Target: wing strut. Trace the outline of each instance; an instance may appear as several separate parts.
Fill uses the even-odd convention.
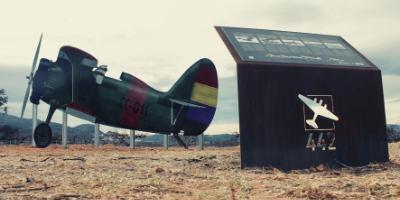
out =
[[[171,101],[171,115],[170,119],[171,127],[172,129],[174,125],[175,125],[177,120],[180,115],[181,111],[182,113],[183,107],[186,105],[181,104],[178,112],[175,118],[174,115],[174,111],[173,107],[174,105],[174,101]],[[188,149],[188,147],[187,145],[179,135],[179,134],[174,132],[173,135],[179,144],[185,148],[186,149]]]

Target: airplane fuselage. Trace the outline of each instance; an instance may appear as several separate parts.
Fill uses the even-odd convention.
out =
[[[95,106],[85,105],[92,108],[94,116],[96,116],[96,122],[102,124],[106,125],[131,129],[161,133],[167,133],[171,132],[171,121],[170,117],[171,107],[170,105],[163,105],[158,102],[164,94],[148,86],[138,79],[134,77],[130,81],[122,81],[114,79],[108,77],[104,77],[103,83],[96,86],[97,91],[94,98],[98,100]],[[79,105],[79,102],[75,103]]]

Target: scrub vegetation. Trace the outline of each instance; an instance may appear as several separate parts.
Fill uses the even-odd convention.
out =
[[[371,198],[382,199],[400,199],[400,142],[390,144],[390,162],[379,164],[372,164],[363,167],[332,169],[322,165],[309,169],[284,172],[273,168],[240,170],[239,147],[209,148],[201,151],[194,148],[187,150],[180,148],[173,148],[166,150],[159,148],[140,148],[132,150],[125,147],[119,147],[107,145],[97,149],[89,145],[72,145],[66,150],[59,146],[53,145],[45,149],[38,149],[27,146],[6,145],[0,146],[0,199],[102,199],[237,199],[334,199],[367,199]]]

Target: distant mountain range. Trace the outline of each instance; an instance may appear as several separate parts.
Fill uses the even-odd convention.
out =
[[[0,140],[21,140],[26,139],[25,142],[30,141],[32,124],[32,119],[22,119],[18,117],[1,113],[0,116]],[[93,124],[84,124],[74,127],[68,127],[68,137],[69,143],[92,143],[94,136],[94,128]],[[204,143],[207,145],[232,145],[239,144],[239,136],[232,134],[221,134],[217,135],[204,135]],[[102,143],[121,144],[129,145],[129,135],[110,132],[100,132],[100,138]],[[137,145],[157,146],[163,144],[163,135],[159,134],[151,134],[149,135],[141,135],[136,138]],[[62,124],[52,122],[50,125],[52,129],[53,139],[59,141],[61,140]],[[195,144],[198,137],[186,137],[185,139],[188,144]],[[177,144],[174,138],[170,136],[170,144],[175,145]],[[42,122],[38,120],[38,124]]]
[[[400,125],[388,124],[387,126],[387,130],[388,140],[389,142],[400,141]]]
[[[23,138],[24,137],[31,137],[32,121],[31,119],[26,119],[24,118],[22,119],[18,117],[1,113],[0,116],[0,127],[8,126],[9,127],[15,130],[19,137]],[[84,124],[74,127],[68,127],[68,131],[69,135],[70,138],[77,137],[88,139],[92,138],[94,133],[94,129],[93,125],[89,124]],[[61,124],[57,123],[50,123],[51,129],[52,127],[53,136],[56,138],[61,138],[62,126]],[[0,133],[0,138],[7,136],[0,132]],[[44,122],[39,120],[38,119],[38,124],[42,122]]]
[[[25,138],[29,141],[31,136],[32,119],[21,119],[18,117],[1,113],[0,116],[0,140],[9,140],[19,138]],[[93,124],[83,124],[78,126],[68,128],[68,137],[70,142],[83,143],[92,143],[94,136],[94,128]],[[239,144],[239,135],[231,134],[221,134],[217,135],[204,135],[204,143],[207,145],[232,145]],[[128,144],[129,139],[127,135],[109,132],[104,133],[100,132],[100,137],[103,143],[107,143],[122,144],[120,143]],[[157,145],[161,145],[163,141],[163,135],[157,134],[152,134],[139,137],[136,140],[139,144],[152,146]],[[400,141],[400,125],[390,124],[387,126],[388,142],[396,141]],[[56,141],[61,139],[62,125],[58,123],[50,123],[53,133],[53,137]],[[186,141],[192,144],[196,142],[196,137],[187,137]],[[175,139],[171,137],[171,142],[173,146],[176,142]],[[8,130],[9,133],[7,133],[3,130]],[[41,121],[37,122],[41,124]]]

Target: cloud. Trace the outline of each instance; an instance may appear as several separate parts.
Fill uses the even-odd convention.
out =
[[[382,76],[383,84],[385,99],[394,99],[400,97],[400,75],[396,75],[390,74],[392,75],[384,75]]]
[[[400,98],[392,98],[394,99],[389,99],[384,102],[386,103],[395,103],[400,102]]]
[[[238,132],[239,130],[239,124],[237,123],[212,123],[208,128],[206,131],[206,133],[212,134],[216,134],[229,133]]]
[[[26,66],[24,70],[24,67],[18,67],[14,66],[12,67],[6,66],[8,67],[0,66],[0,88],[4,88],[6,91],[7,96],[8,94],[9,100],[10,102],[21,101],[23,100],[28,81],[26,77],[29,73],[30,67]]]
[[[219,90],[218,101],[217,110],[214,119],[213,123],[238,123],[238,107],[237,88],[237,84],[236,77],[228,77],[226,78],[220,78],[219,81]]]
[[[277,25],[286,26],[298,26],[301,24],[318,24],[326,20],[328,16],[324,11],[318,4],[312,3],[308,1],[299,2],[295,1],[258,1],[256,2],[249,2],[252,6],[243,7],[244,12],[240,13],[240,18],[245,21],[249,21],[248,19],[250,18],[255,21],[267,24],[272,27]]]
[[[385,103],[386,115],[386,119],[388,124],[400,124],[400,100],[398,99],[396,100],[391,102],[387,102]]]
[[[117,3],[109,1],[81,1],[73,0],[63,6],[62,12],[57,2],[49,0],[34,2],[17,0],[4,3],[0,18],[2,29],[0,33],[0,88],[5,88],[12,102],[21,102],[26,88],[26,76],[29,70],[40,33],[44,31],[44,39],[40,56],[55,60],[59,48],[64,45],[74,45],[94,55],[101,63],[109,66],[108,76],[118,78],[121,72],[127,72],[141,79],[157,90],[167,91],[189,66],[202,57],[210,58],[216,65],[220,80],[219,101],[214,124],[234,124],[238,122],[237,109],[237,100],[236,73],[234,60],[214,29],[215,25],[237,26],[338,35],[343,36],[347,41],[364,54],[382,70],[386,100],[400,97],[400,69],[399,65],[400,51],[399,41],[400,29],[398,25],[400,1],[388,0],[378,2],[365,0],[345,1],[328,1],[312,0],[300,2],[291,0],[277,0],[267,1],[261,0],[239,1],[226,0],[182,1],[177,0],[161,1],[121,1]],[[393,113],[397,111],[397,101],[388,101],[387,106],[388,119],[397,118]],[[73,10],[74,14],[70,15],[64,10]],[[93,4],[97,4],[94,11]]]
[[[377,44],[375,48],[368,51],[367,53],[369,56],[371,61],[380,68],[383,74],[386,75],[400,75],[400,59],[399,61],[400,55],[400,46],[396,44],[400,44],[400,39],[396,39],[393,41],[387,41],[380,43]]]

